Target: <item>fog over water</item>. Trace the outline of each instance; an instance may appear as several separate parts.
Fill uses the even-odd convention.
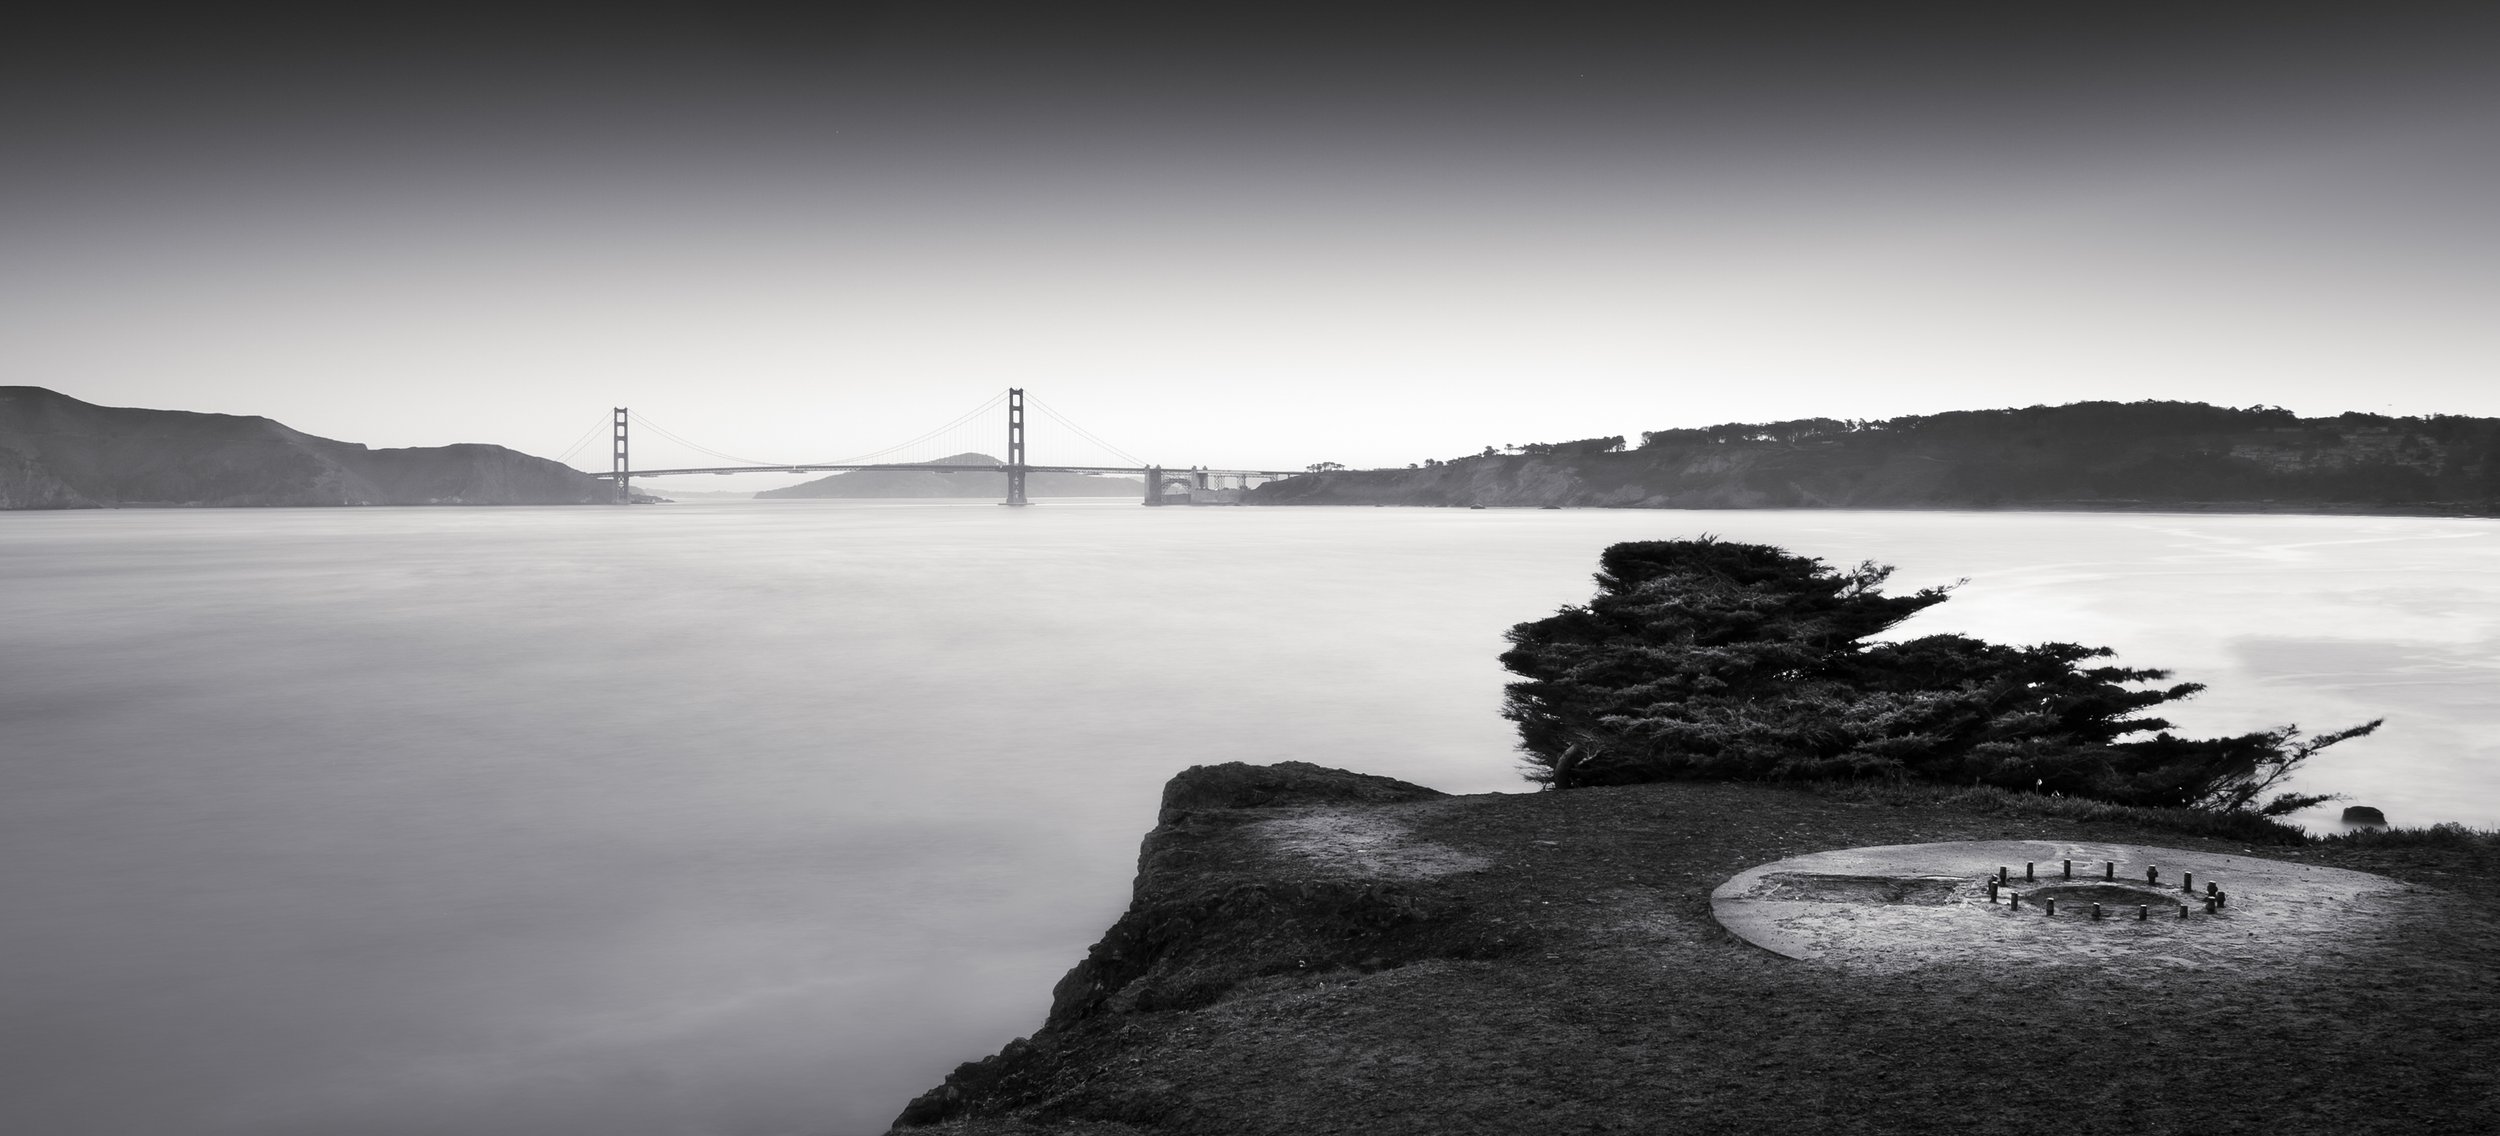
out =
[[[614,509],[132,510],[0,516],[0,987],[0,1130],[54,1134],[760,1134],[874,1132],[947,1070],[1037,1026],[1053,983],[1118,913],[1163,779],[1198,762],[1311,760],[1467,792],[1523,790],[1498,706],[1502,630],[1588,596],[1596,553],[1610,541],[1717,533],[1841,561],[1894,562],[1894,589],[1970,581],[1901,631],[2102,644],[2212,689],[2170,715],[2195,733],[2389,719],[2380,734],[2327,751],[2303,787],[2343,791],[2405,823],[2500,823],[2500,521],[2448,519],[2017,514],[1140,508],[1126,502],[995,505],[791,502]]]

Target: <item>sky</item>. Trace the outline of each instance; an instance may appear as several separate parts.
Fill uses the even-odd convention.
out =
[[[1398,465],[1500,445],[1804,416],[1859,418],[2109,398],[2500,417],[2500,5],[2220,4],[1755,5],[1707,18],[1638,5],[928,3],[902,5],[615,5],[576,12],[350,5],[60,11],[15,21],[0,50],[0,378],[99,403],[266,415],[308,432],[382,447],[489,441],[531,452],[601,469],[612,406],[718,452],[774,462],[829,461],[895,446],[1017,387],[1126,454],[1167,465]],[[1050,419],[1035,427],[1034,461],[1112,460]],[[645,430],[634,464],[718,464]]]

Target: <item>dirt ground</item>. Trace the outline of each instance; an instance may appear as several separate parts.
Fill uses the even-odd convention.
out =
[[[914,1103],[906,1133],[1378,1133],[2462,1133],[2500,1130],[2500,865],[2482,848],[2255,846],[2134,825],[1857,803],[1758,785],[1669,784],[1553,793],[1310,805],[1281,796],[1261,807],[1168,809],[1146,844],[1136,904],[1059,991],[1050,1025]],[[2380,873],[2412,887],[2405,917],[2337,950],[2243,950],[2213,966],[2115,969],[2068,951],[1867,971],[1777,956],[1729,934],[1711,917],[1711,891],[1744,869],[1807,853],[1873,845],[2009,840],[2146,845]]]

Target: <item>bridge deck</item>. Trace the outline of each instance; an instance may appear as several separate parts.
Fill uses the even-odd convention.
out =
[[[948,472],[1013,472],[1013,466],[1001,464],[807,464],[783,466],[712,467],[624,471],[623,477],[634,478],[711,474],[843,472],[865,470],[894,470]],[[1199,472],[1222,475],[1280,477],[1299,475],[1308,471],[1288,471],[1217,469],[1195,470],[1171,467],[1113,467],[1028,464],[1021,468],[1026,472],[1093,473],[1142,475],[1159,468],[1167,474]],[[617,475],[612,471],[591,473],[596,479],[611,480]]]

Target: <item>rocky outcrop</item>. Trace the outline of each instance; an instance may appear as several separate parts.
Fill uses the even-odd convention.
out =
[[[1271,765],[1253,765],[1237,762],[1192,767],[1168,781],[1161,797],[1159,823],[1168,825],[1185,820],[1193,810],[1221,810],[1326,804],[1385,804],[1437,799],[1444,793],[1389,777],[1357,773],[1289,760]]]
[[[1310,870],[1315,861],[1286,850],[1280,864],[1281,835],[1266,825],[1328,811],[1435,801],[1445,794],[1398,780],[1294,762],[1265,766],[1231,763],[1187,769],[1165,785],[1157,826],[1145,838],[1133,900],[1125,913],[1054,988],[1051,1011],[1041,1029],[990,1057],[958,1067],[944,1083],[912,1101],[896,1121],[903,1128],[948,1120],[976,1100],[988,1111],[1041,1107],[1077,1091],[1088,1052],[1121,1044],[1129,1017],[1204,1007],[1263,975],[1383,970],[1424,958],[1489,958],[1523,948],[1466,919],[1464,903],[1419,884],[1386,884],[1356,875]]]
[[[613,498],[602,482],[558,463],[492,445],[473,444],[380,450],[302,433],[267,418],[93,405],[39,387],[0,387],[0,509],[25,509],[151,506],[478,505],[599,503]]]

